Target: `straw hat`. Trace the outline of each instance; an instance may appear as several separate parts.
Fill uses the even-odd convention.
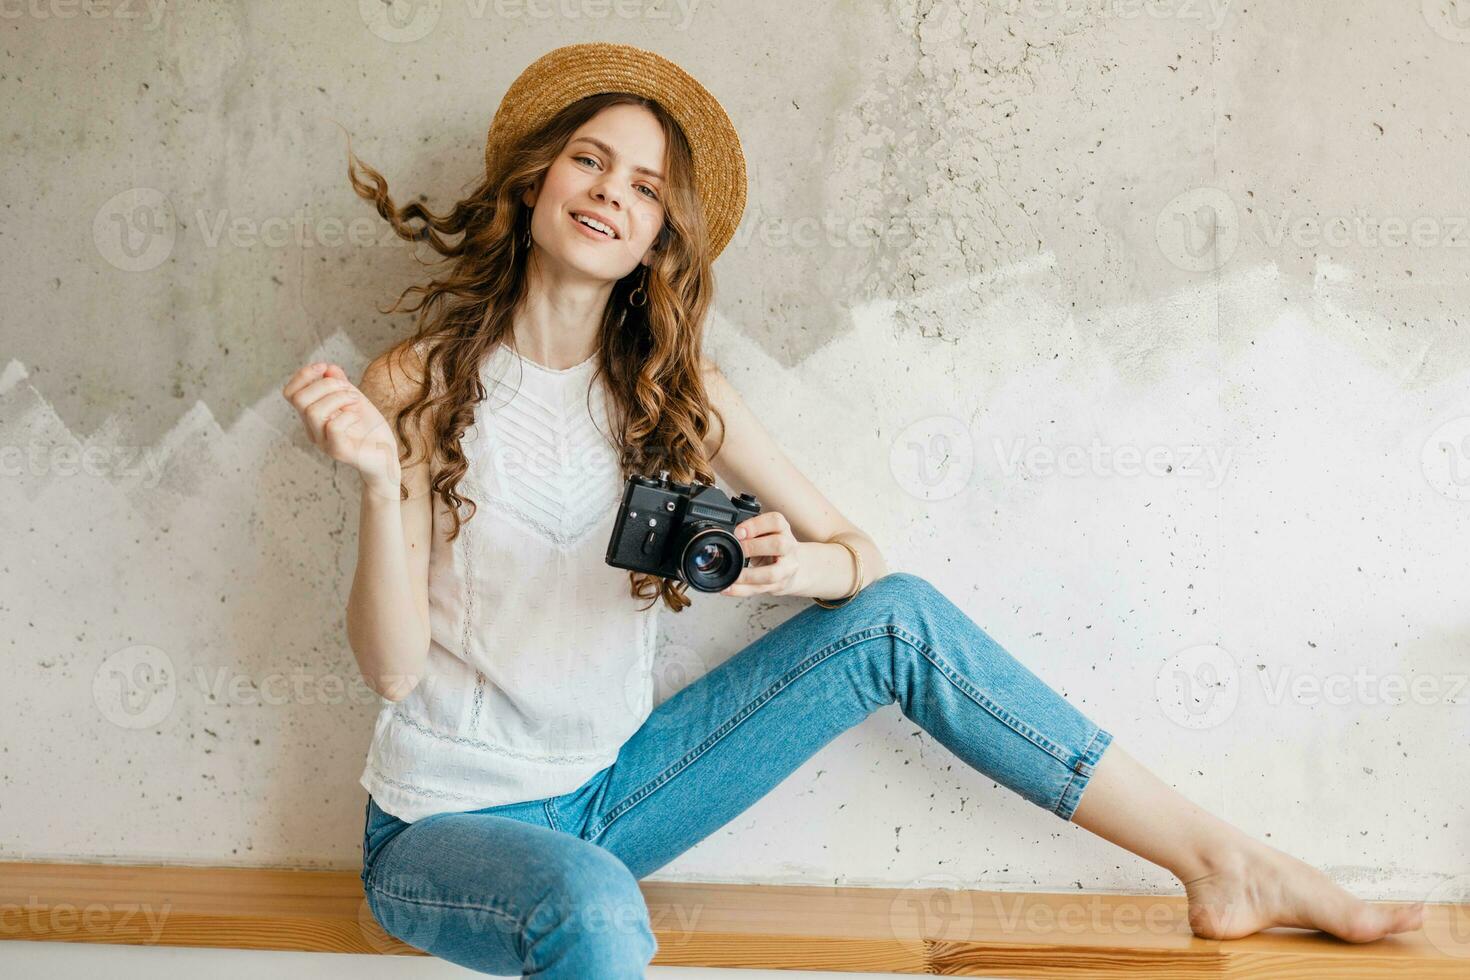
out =
[[[619,90],[655,99],[677,120],[691,145],[696,188],[705,216],[712,259],[720,253],[732,237],[744,210],[747,187],[745,162],[738,134],[722,106],[700,83],[676,64],[653,52],[627,45],[598,42],[559,46],[533,62],[511,83],[490,125],[486,148],[487,174],[495,174],[503,150],[550,119],[564,107],[589,95]]]

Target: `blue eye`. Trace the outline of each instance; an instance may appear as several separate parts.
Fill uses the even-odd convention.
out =
[[[639,185],[638,190],[648,192],[644,195],[653,200],[659,200],[657,192],[647,185]],[[598,164],[597,158],[579,154],[572,157],[575,162],[587,161],[593,164]]]

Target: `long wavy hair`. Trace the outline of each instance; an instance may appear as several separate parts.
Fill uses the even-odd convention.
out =
[[[415,392],[391,419],[405,467],[414,455],[408,426],[433,433],[425,452],[435,452],[443,463],[432,476],[431,488],[452,515],[451,542],[479,506],[456,491],[468,468],[459,438],[474,421],[476,404],[487,396],[479,371],[485,357],[511,336],[513,313],[527,292],[530,210],[522,201],[526,190],[536,188],[578,127],[613,104],[634,104],[648,109],[660,123],[667,139],[665,218],[642,287],[647,299],[636,306],[628,302],[644,268],[641,264],[615,284],[602,317],[593,385],[601,378],[607,387],[611,433],[604,434],[618,451],[622,477],[667,470],[672,480],[716,482],[703,442],[712,414],[724,421],[710,403],[700,372],[703,327],[714,289],[704,217],[693,184],[692,151],[680,126],[658,102],[629,93],[602,93],[575,102],[509,150],[496,173],[487,173],[473,191],[442,217],[415,201],[398,208],[389,195],[384,177],[348,151],[348,177],[357,195],[371,201],[401,239],[428,243],[449,265],[442,276],[406,289],[385,313],[417,312],[415,332],[379,355],[390,365],[411,351],[423,368]],[[661,598],[676,613],[691,604],[686,584],[630,570],[630,596],[654,604]],[[412,294],[420,297],[415,305],[403,305]],[[358,177],[359,164],[372,185]],[[471,513],[463,518],[459,511],[467,503]]]

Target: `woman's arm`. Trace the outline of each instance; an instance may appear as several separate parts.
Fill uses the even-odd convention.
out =
[[[783,518],[796,540],[797,572],[786,593],[832,600],[848,595],[853,585],[853,559],[847,550],[833,541],[839,537],[863,554],[863,587],[887,573],[886,563],[875,541],[840,512],[787,457],[728,380],[708,358],[702,359],[702,374],[710,400],[724,418],[724,444],[720,445],[720,421],[715,419],[706,438],[706,449],[720,448],[710,462],[718,475],[737,492],[751,491],[761,503],[763,512],[751,521],[767,518],[778,525]],[[730,594],[751,594],[733,586]]]
[[[365,680],[379,695],[391,701],[401,700],[417,685],[424,672],[429,644],[428,563],[432,518],[430,454],[424,452],[426,432],[410,433],[416,444],[408,466],[399,474],[409,498],[400,502],[397,483],[374,486],[363,480],[357,564],[347,607],[347,636]],[[384,356],[369,363],[359,388],[391,424],[409,392],[420,380],[423,365],[412,354],[389,369]]]

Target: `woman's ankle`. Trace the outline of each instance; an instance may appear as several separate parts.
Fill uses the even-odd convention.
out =
[[[1184,884],[1212,875],[1231,874],[1243,874],[1254,864],[1268,859],[1272,849],[1227,824],[1222,832],[1210,836],[1191,847],[1177,866],[1168,869]]]

